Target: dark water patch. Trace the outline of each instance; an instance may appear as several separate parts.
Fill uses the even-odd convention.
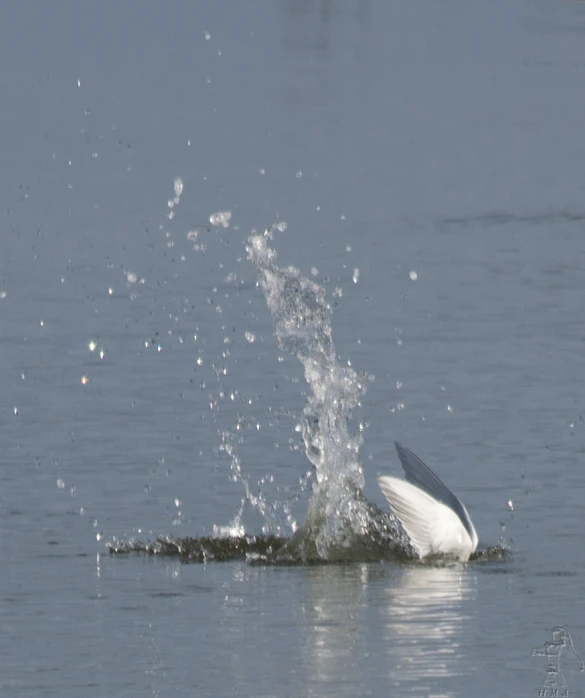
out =
[[[579,574],[576,572],[564,570],[546,570],[544,571],[537,571],[532,574],[537,577],[575,577]]]
[[[202,563],[213,561],[220,562],[246,559],[250,556],[269,556],[275,554],[284,547],[288,539],[270,535],[260,536],[240,536],[216,538],[209,536],[194,538],[177,538],[170,536],[162,536],[153,541],[118,541],[108,544],[111,554],[145,553],[149,555],[153,555],[177,557],[186,562],[198,562]]]
[[[452,226],[471,225],[475,224],[495,226],[501,226],[509,224],[550,224],[562,222],[582,222],[585,218],[585,212],[568,210],[566,211],[559,211],[539,212],[530,214],[520,214],[509,212],[502,212],[498,213],[494,212],[467,216],[445,218],[437,222],[437,226]]]
[[[186,588],[190,591],[199,592],[210,593],[214,591],[214,587],[210,586],[195,584],[191,584],[186,586]]]
[[[183,593],[179,592],[164,592],[160,591],[162,592],[154,592],[149,595],[153,598],[170,598],[183,597],[184,595]]]
[[[223,562],[245,560],[253,565],[301,566],[306,565],[345,564],[387,561],[437,566],[460,564],[451,558],[438,556],[421,561],[413,557],[412,553],[406,549],[391,543],[387,537],[370,535],[353,539],[350,545],[329,551],[329,556],[325,558],[300,543],[298,537],[287,538],[270,535],[251,536],[179,538],[162,536],[153,541],[116,541],[108,545],[110,552],[116,555],[135,553],[179,558],[182,562]],[[499,562],[508,559],[509,551],[501,546],[493,546],[474,552],[470,559],[471,563]]]
[[[489,546],[480,550],[476,550],[470,557],[470,562],[492,562],[509,559],[511,553],[509,549],[501,545],[497,545],[495,546]]]

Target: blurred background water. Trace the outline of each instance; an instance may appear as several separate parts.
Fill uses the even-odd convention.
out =
[[[585,253],[585,7],[582,2],[342,2],[285,0],[269,3],[11,3],[0,26],[0,378],[0,537],[3,559],[0,581],[0,693],[9,696],[176,696],[538,695],[546,676],[546,660],[530,653],[550,639],[553,626],[567,626],[578,654],[585,655],[583,511],[585,435],[581,383],[585,370],[583,313]],[[111,557],[108,540],[198,535],[238,522],[246,531],[291,533],[307,511],[311,470],[296,426],[308,393],[300,364],[280,350],[244,244],[252,231],[281,222],[274,242],[282,265],[293,265],[327,289],[338,357],[371,377],[351,425],[362,432],[366,495],[385,508],[375,475],[400,471],[392,440],[398,439],[424,459],[466,503],[484,545],[504,540],[513,554],[502,563],[444,568],[379,564],[315,567],[258,567],[242,562],[195,565],[137,556]],[[585,694],[578,662],[567,648],[561,663],[569,695]]]

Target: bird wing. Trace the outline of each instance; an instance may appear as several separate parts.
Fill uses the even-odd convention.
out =
[[[400,479],[389,476],[382,476],[377,479],[381,489],[422,558],[430,554],[452,554],[466,561],[475,548],[474,542],[456,512],[415,485]]]
[[[395,446],[407,480],[421,489],[456,513],[468,534],[474,545],[474,551],[477,546],[478,537],[470,517],[465,507],[461,502],[430,469],[424,462],[408,449],[395,441]]]

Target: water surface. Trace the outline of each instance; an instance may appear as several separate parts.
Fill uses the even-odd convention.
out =
[[[0,26],[1,249],[0,254],[0,537],[4,559],[0,585],[0,693],[12,696],[174,696],[537,695],[546,677],[546,661],[531,652],[551,640],[552,627],[566,626],[579,656],[585,656],[582,541],[585,436],[580,378],[584,373],[582,311],[585,260],[584,223],[585,12],[582,2],[311,3],[285,1],[228,6],[182,2],[171,5],[13,5]],[[353,408],[347,435],[357,435],[367,501],[385,509],[375,476],[400,471],[393,444],[395,438],[421,456],[464,501],[485,546],[503,541],[512,552],[506,561],[439,567],[393,562],[316,566],[260,566],[241,561],[203,565],[147,555],[109,556],[108,541],[208,535],[226,530],[291,536],[305,519],[314,480],[299,427],[311,394],[300,361],[279,347],[266,301],[244,247],[251,233],[285,221],[273,240],[282,267],[293,266],[327,292],[337,364],[369,377]],[[584,682],[577,659],[566,646],[560,661],[569,694],[578,696]]]

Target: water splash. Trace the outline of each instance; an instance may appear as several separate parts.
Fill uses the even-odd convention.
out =
[[[227,526],[213,525],[213,536],[217,538],[226,538],[242,536],[246,535],[244,521],[251,514],[256,515],[264,536],[282,536],[284,527],[288,531],[297,529],[297,523],[292,514],[289,501],[282,501],[270,502],[260,489],[255,495],[251,489],[249,481],[243,473],[241,462],[234,439],[234,434],[229,430],[220,432],[221,442],[219,450],[227,455],[230,459],[231,477],[234,482],[238,482],[244,487],[244,494],[237,512],[235,516]]]
[[[277,266],[277,252],[268,244],[273,238],[273,230],[268,230],[263,234],[253,234],[248,241],[247,252],[257,271],[258,283],[264,294],[273,319],[277,341],[282,349],[297,358],[303,364],[305,379],[312,392],[302,413],[301,428],[307,457],[315,467],[316,475],[306,520],[287,546],[286,552],[306,560],[320,559],[327,560],[386,556],[391,552],[408,550],[408,544],[392,516],[384,513],[366,500],[362,493],[364,482],[363,469],[359,459],[361,436],[350,433],[348,425],[351,413],[366,390],[367,377],[338,362],[332,337],[331,312],[324,289],[292,267]]]
[[[283,232],[287,225],[280,223],[262,234],[255,233],[248,239],[247,254],[256,269],[259,287],[263,292],[274,323],[275,335],[281,349],[300,360],[310,393],[302,413],[300,427],[307,457],[314,469],[301,479],[301,490],[312,483],[312,494],[304,522],[299,527],[291,514],[290,501],[270,502],[261,491],[254,495],[242,470],[234,433],[228,430],[221,432],[221,450],[230,458],[232,478],[244,486],[244,495],[237,513],[228,526],[214,526],[212,535],[196,538],[159,537],[155,542],[115,540],[107,544],[112,553],[146,552],[150,554],[173,555],[192,561],[245,559],[256,564],[294,564],[412,559],[417,555],[392,513],[383,512],[363,496],[364,475],[359,456],[362,438],[350,430],[350,417],[366,390],[368,377],[338,362],[332,335],[330,306],[323,288],[293,267],[282,267],[277,264],[277,252],[271,245],[275,231]],[[507,552],[502,545],[475,552],[471,560],[490,561],[504,558]],[[246,513],[260,518],[262,535],[247,536],[244,525]],[[220,212],[212,225],[223,225],[230,220]],[[292,539],[281,537],[284,529],[293,531]],[[252,332],[246,332],[246,341],[253,342],[256,338]]]

